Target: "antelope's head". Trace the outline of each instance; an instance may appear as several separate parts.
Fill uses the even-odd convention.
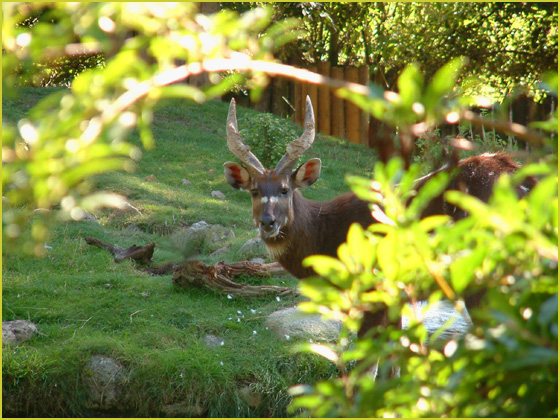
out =
[[[226,162],[224,166],[226,178],[231,186],[238,189],[249,191],[252,199],[253,219],[262,239],[267,240],[274,240],[281,237],[281,232],[292,224],[294,219],[294,207],[293,202],[294,192],[298,189],[310,186],[319,178],[321,167],[321,160],[317,158],[310,159],[293,171],[296,162],[312,144],[315,136],[315,123],[313,109],[310,98],[307,96],[304,130],[302,135],[287,146],[285,154],[278,163],[275,169],[265,169],[261,163],[244,143],[239,133],[237,122],[235,99],[231,100],[226,126],[228,148],[245,166],[232,162]]]

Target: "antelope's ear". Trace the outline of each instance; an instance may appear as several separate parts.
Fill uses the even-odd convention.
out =
[[[224,167],[225,175],[227,180],[231,186],[237,189],[248,190],[250,187],[250,176],[248,172],[244,167],[239,164],[232,162],[225,162]]]
[[[296,169],[291,175],[295,185],[298,188],[304,188],[308,187],[317,181],[320,175],[321,167],[321,160],[317,158],[314,158],[309,160]]]

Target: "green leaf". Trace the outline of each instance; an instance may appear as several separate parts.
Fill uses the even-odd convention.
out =
[[[456,259],[450,266],[450,270],[451,284],[456,293],[460,295],[470,283],[474,280],[476,269],[482,266],[482,262],[486,256],[488,246],[479,246],[479,247],[469,252],[469,254],[463,257]]]
[[[379,202],[380,196],[378,192],[372,189],[372,183],[371,179],[359,176],[352,176],[348,175],[350,176],[346,176],[346,182],[350,187],[352,191],[359,198],[364,201],[373,202]]]
[[[332,279],[327,279],[320,277],[311,277],[300,281],[299,290],[302,296],[305,296],[317,304],[324,305],[331,305],[333,302],[340,306],[340,291],[341,287],[336,285],[334,281],[328,281]]]
[[[365,236],[365,232],[361,225],[357,223],[353,223],[350,227],[347,236],[348,250],[351,256],[357,260],[360,264],[359,271],[371,272],[375,259],[375,249],[374,245],[370,243],[369,239]]]
[[[339,360],[339,356],[334,349],[330,346],[325,344],[321,344],[313,343],[309,344],[305,343],[297,346],[295,351],[304,352],[310,352],[318,355],[336,364]]]
[[[445,172],[441,172],[434,175],[433,178],[426,182],[419,190],[416,197],[412,200],[406,211],[407,218],[412,219],[418,219],[431,200],[443,193],[449,182],[449,174]]]
[[[426,232],[430,232],[435,229],[448,223],[451,219],[451,217],[447,215],[433,215],[435,216],[430,216],[422,219],[418,222],[420,227],[422,231]]]
[[[555,95],[556,97],[558,94],[558,72],[555,72],[551,71],[544,74],[542,79],[543,81],[544,88]]]
[[[411,108],[412,104],[421,100],[421,96],[424,82],[423,76],[418,65],[413,63],[408,65],[403,71],[397,80],[397,84],[403,107],[407,108]]]
[[[182,98],[195,100],[195,98],[199,97],[201,94],[204,95],[202,91],[195,87],[190,85],[177,83],[172,85],[159,88],[160,93],[162,98]]]
[[[397,235],[394,231],[390,231],[380,242],[377,248],[377,256],[378,262],[386,277],[391,280],[397,280],[397,276],[399,272],[399,262],[396,257],[399,245],[397,239]]]
[[[427,113],[433,112],[439,103],[441,103],[445,96],[453,89],[457,82],[457,79],[466,62],[466,60],[461,56],[450,61],[437,71],[430,83],[428,85],[423,100],[424,105]]]
[[[455,190],[449,190],[444,193],[444,198],[450,203],[456,205],[470,213],[474,217],[482,220],[487,218],[489,212],[487,204],[486,204],[477,198]]]
[[[540,325],[545,326],[553,319],[557,319],[558,315],[558,292],[547,299],[546,301],[541,304],[537,318]]]
[[[551,176],[541,180],[532,190],[527,197],[529,205],[528,208],[528,215],[532,225],[536,228],[540,229],[557,217],[558,185],[558,180],[557,176]]]
[[[317,274],[330,280],[336,284],[346,284],[350,274],[346,266],[342,262],[335,258],[323,255],[313,255],[304,259],[302,265],[305,267],[312,267]]]

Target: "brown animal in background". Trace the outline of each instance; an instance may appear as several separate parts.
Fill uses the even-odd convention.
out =
[[[357,222],[365,228],[376,221],[372,216],[368,203],[359,199],[351,192],[328,201],[318,202],[304,198],[300,190],[313,184],[320,176],[321,160],[317,158],[310,159],[294,170],[295,163],[313,143],[315,135],[315,122],[311,100],[307,97],[303,135],[287,146],[285,154],[274,169],[266,169],[243,142],[238,130],[235,99],[231,101],[226,125],[228,149],[246,166],[231,162],[224,163],[226,179],[235,188],[251,192],[254,223],[273,258],[295,277],[304,278],[314,274],[313,269],[302,267],[302,261],[308,256],[316,254],[335,256],[339,245],[346,241],[347,232],[351,224]],[[506,153],[476,155],[458,162],[459,173],[446,189],[460,189],[485,202],[489,199],[494,184],[501,174],[511,174],[520,167]],[[422,217],[439,214],[449,215],[456,221],[466,216],[463,210],[445,201],[442,195],[431,201],[423,213]],[[386,309],[366,316],[361,331],[367,331],[373,326],[386,324]],[[516,189],[519,197],[524,196],[537,181],[533,178],[528,179]],[[417,180],[417,189],[421,188],[435,173],[446,169],[444,167]],[[479,293],[466,301],[467,307],[475,305],[481,297]]]

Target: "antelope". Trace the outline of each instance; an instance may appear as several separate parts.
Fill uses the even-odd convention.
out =
[[[250,192],[252,201],[253,221],[271,256],[291,274],[300,279],[313,275],[313,270],[302,266],[302,261],[308,256],[316,254],[336,256],[338,246],[346,241],[347,231],[352,223],[358,223],[365,228],[377,221],[373,218],[369,204],[352,193],[341,195],[329,201],[317,202],[305,198],[300,191],[316,182],[320,175],[321,159],[312,158],[293,170],[298,160],[313,143],[315,136],[315,122],[311,100],[307,96],[303,134],[286,147],[286,152],[274,169],[266,169],[243,141],[239,133],[236,114],[236,104],[233,98],[230,104],[226,127],[228,148],[245,166],[232,162],[224,163],[225,177],[232,187]],[[520,167],[506,153],[484,154],[467,158],[458,163],[459,173],[446,189],[461,189],[485,202],[489,200],[493,185],[501,174],[514,172]],[[442,195],[431,201],[423,213],[422,217],[439,214],[450,215],[455,221],[467,216],[464,211],[445,201]],[[382,309],[374,313],[366,313],[361,330],[362,334],[373,326],[386,324],[386,310]],[[537,181],[529,178],[516,189],[519,197],[524,196]],[[477,305],[481,297],[481,292],[465,299],[467,308]],[[433,175],[446,168],[442,168],[417,180],[417,189],[421,188]]]

